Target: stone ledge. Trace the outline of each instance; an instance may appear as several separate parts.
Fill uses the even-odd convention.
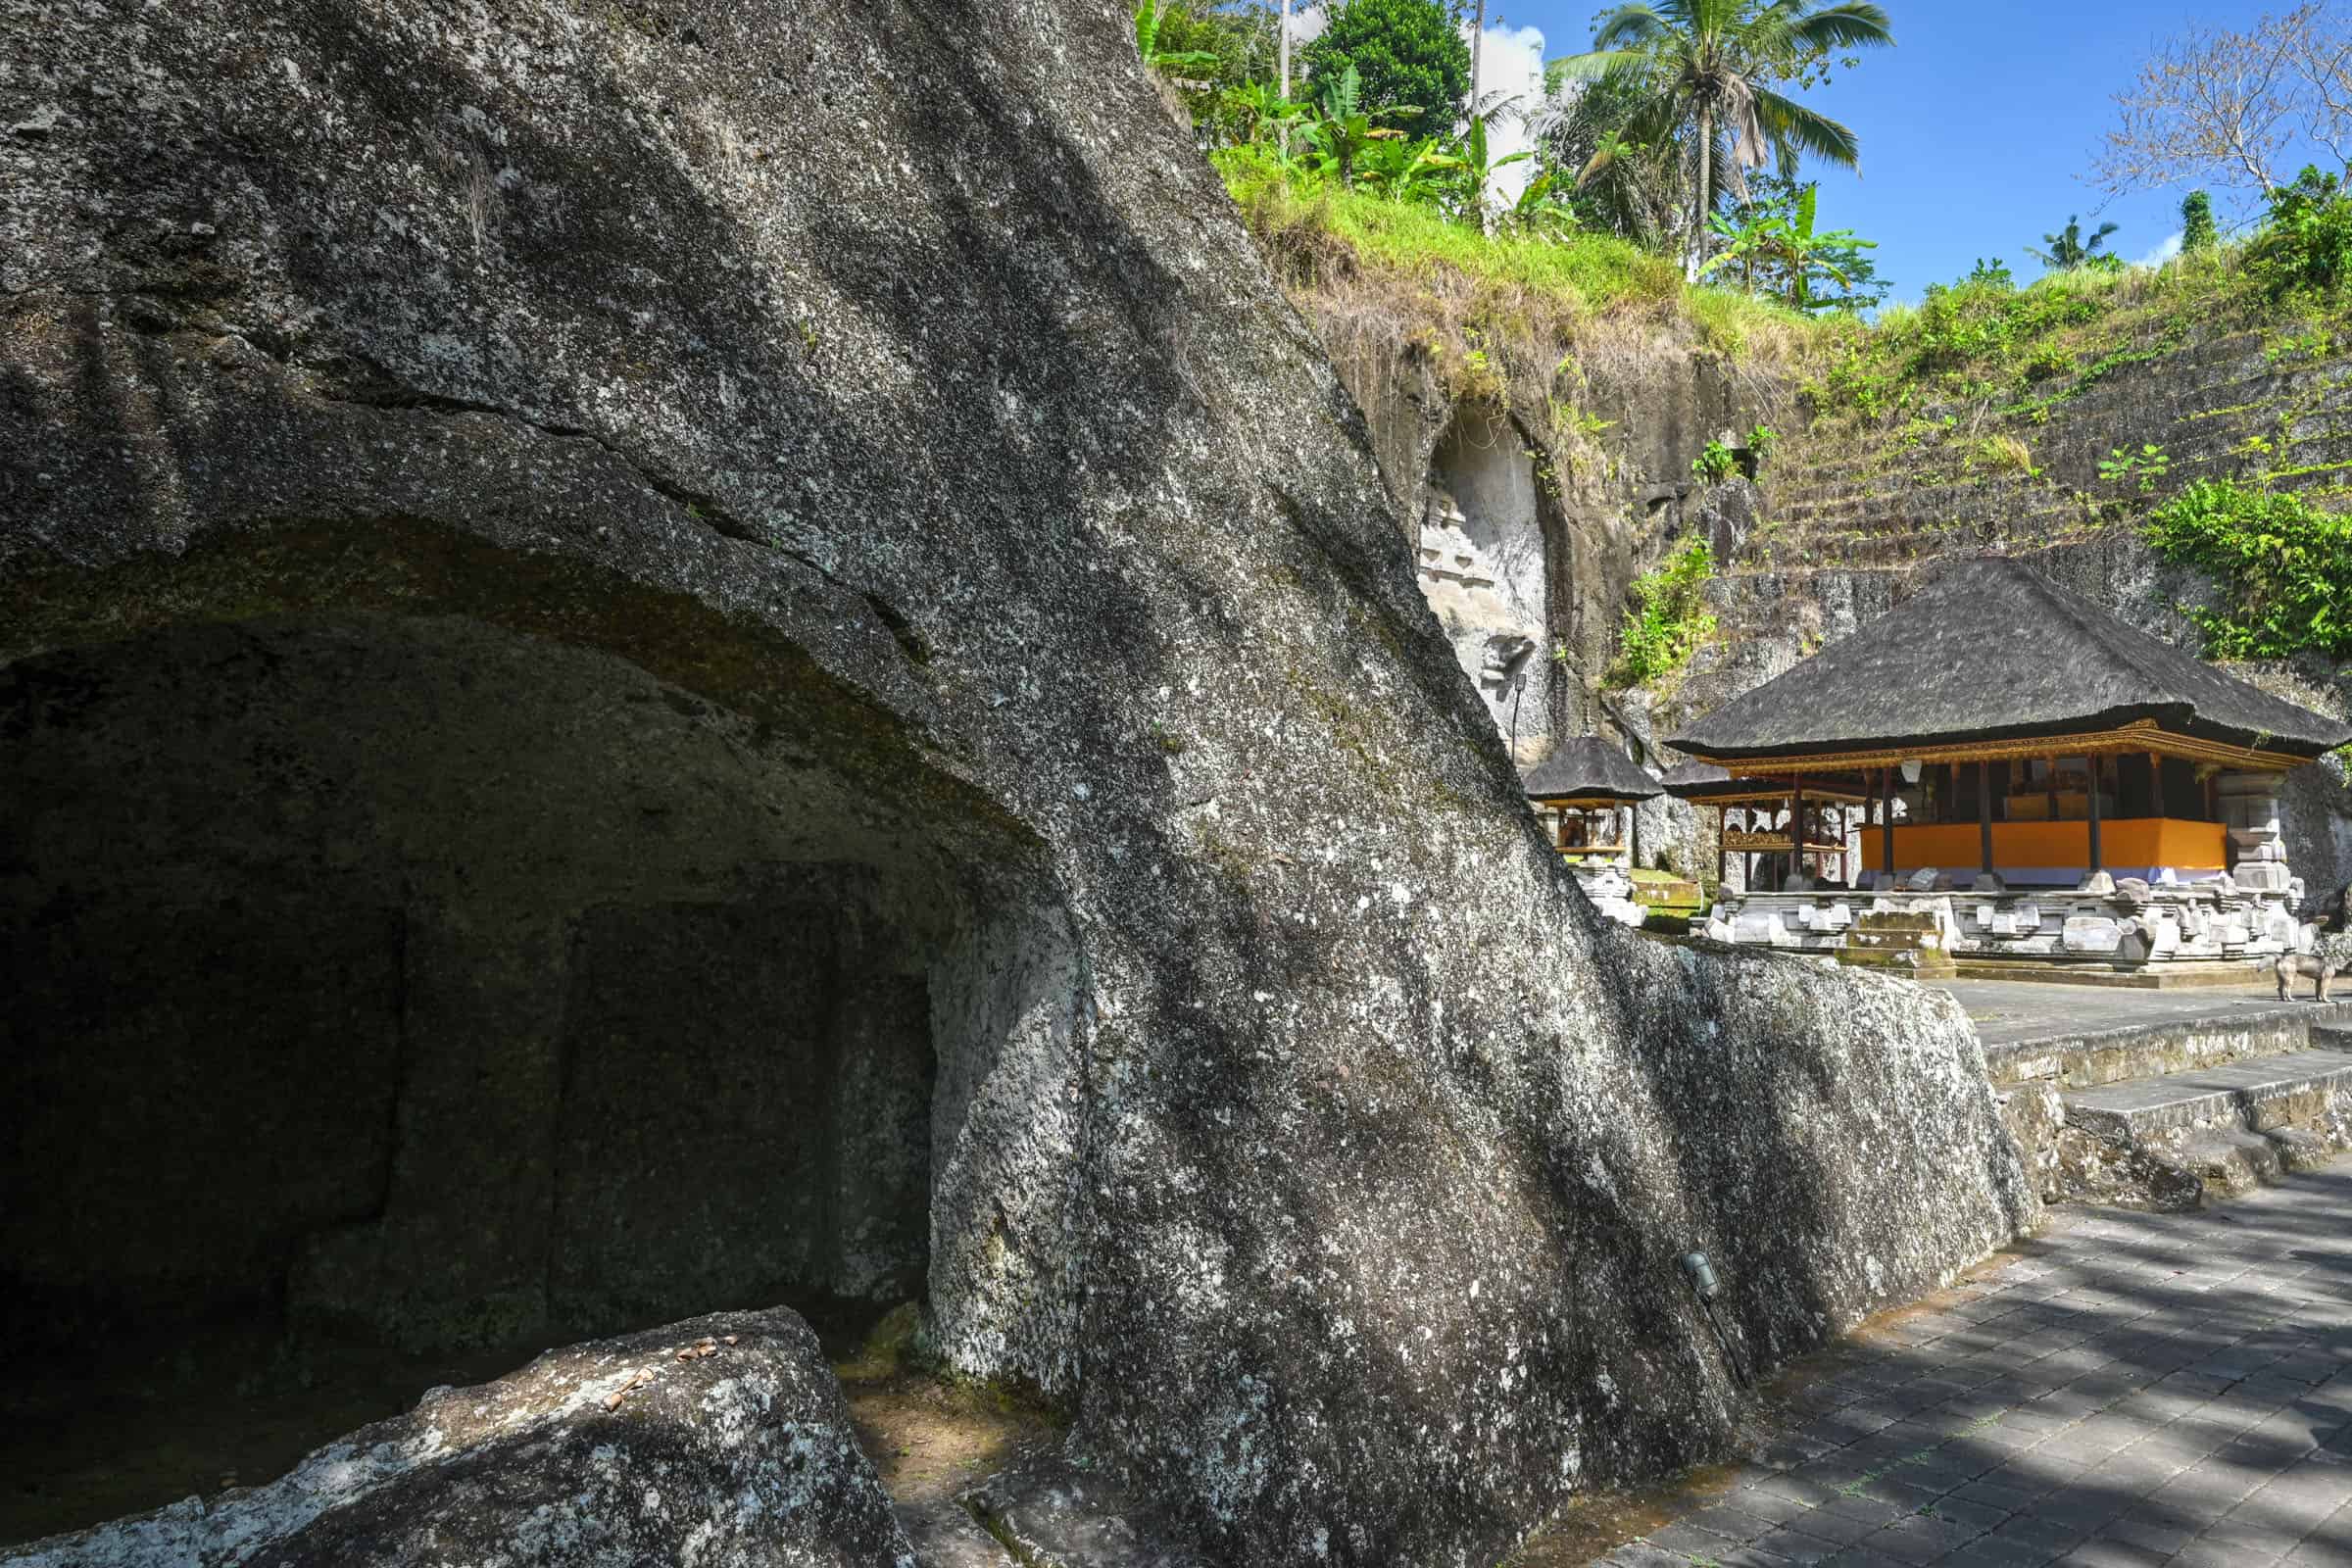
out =
[[[2139,990],[2209,989],[2239,987],[2272,972],[2269,962],[2253,959],[2168,963],[2160,960],[2141,967],[2128,968],[2109,963],[2071,963],[2063,959],[1963,956],[1957,958],[1962,978],[2030,981],[2040,983]]]
[[[2115,1028],[1984,1045],[1987,1073],[1997,1086],[2051,1078],[2067,1089],[2086,1089],[2172,1072],[2204,1070],[2229,1062],[2297,1051],[2352,1024],[2352,1002],[2318,1004],[2305,1002],[2158,1023],[2136,1022]]]
[[[2262,1131],[2269,1102],[2352,1089],[2352,1050],[2325,1047],[2063,1094],[2068,1123],[2097,1132],[2112,1131],[2134,1139],[2173,1128],[2232,1125]]]

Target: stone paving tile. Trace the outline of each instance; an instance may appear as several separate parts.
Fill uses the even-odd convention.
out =
[[[2167,1564],[2172,1568],[2352,1568],[2352,1161],[2218,1208],[2184,1216],[2060,1210],[2051,1231],[1879,1332],[1852,1342],[1791,1404],[1791,1418],[1722,1494],[1694,1499],[1686,1515],[1598,1560],[1615,1568],[1833,1564],[1839,1568],[2092,1568]]]
[[[2341,1021],[2346,1008],[2302,1007],[2281,1010],[2273,984],[2154,992],[2100,987],[2058,987],[2036,982],[1966,981],[1941,982],[1975,1020],[1980,1038],[1988,1044],[2076,1037],[2124,1027],[2149,1028],[2195,1019],[2256,1017],[2280,1011],[2308,1008],[2315,1021]]]

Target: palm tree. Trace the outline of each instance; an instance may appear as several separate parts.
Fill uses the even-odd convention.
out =
[[[2069,223],[2059,232],[2041,236],[2049,251],[2027,247],[2027,251],[2053,271],[2069,270],[2086,265],[2096,257],[2108,236],[2118,231],[2120,226],[2116,221],[2106,221],[2084,241],[2078,215],[2070,215]]]
[[[1695,172],[1690,269],[1702,265],[1709,218],[1719,189],[1744,201],[1746,174],[1777,159],[1782,174],[1792,177],[1803,153],[1846,169],[1858,165],[1858,141],[1851,129],[1771,89],[1829,53],[1866,46],[1893,45],[1886,12],[1866,0],[1657,0],[1657,4],[1625,4],[1604,18],[1595,31],[1592,51],[1551,63],[1561,76],[1636,88],[1641,99],[1622,139],[1630,146],[1655,147],[1681,141]],[[1581,179],[1590,180],[1599,170],[1589,165]]]
[[[1547,70],[1545,101],[1532,122],[1547,169],[1561,172],[1561,181],[1573,180],[1573,201],[1581,221],[1626,238],[1649,250],[1671,245],[1683,190],[1675,173],[1676,148],[1636,143],[1626,134],[1635,111],[1647,98],[1628,72],[1568,88],[1557,70]]]

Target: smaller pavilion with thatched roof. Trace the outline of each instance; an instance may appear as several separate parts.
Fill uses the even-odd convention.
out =
[[[1563,743],[1523,781],[1527,799],[1551,815],[1554,847],[1576,871],[1586,891],[1603,914],[1631,925],[1642,925],[1644,913],[1634,899],[1631,872],[1640,858],[1638,805],[1664,793],[1658,781],[1632,761],[1620,747],[1597,736],[1587,736]]]
[[[2113,617],[2014,560],[1981,560],[1949,567],[1887,614],[1688,727],[1669,744],[1726,775],[1675,789],[1687,799],[1732,802],[1743,791],[1767,791],[1785,809],[1763,838],[1726,833],[1726,846],[1780,855],[1778,876],[1719,902],[1706,928],[1716,939],[1840,952],[1864,915],[1932,918],[1936,945],[1973,973],[2072,967],[2219,973],[2308,945],[2303,887],[2284,861],[2278,795],[2285,774],[2352,739],[2352,726],[2272,696]],[[1844,830],[1812,831],[1824,801],[1877,808],[1877,822],[1860,833],[1853,875],[1843,876]]]
[[[1667,795],[1716,814],[1719,885],[1729,885],[1735,857],[1743,869],[1742,884],[1750,888],[1780,886],[1793,874],[1818,874],[1829,881],[1843,881],[1847,870],[1856,810],[1866,822],[1870,805],[1865,795],[1818,784],[1806,795],[1809,821],[1801,840],[1792,827],[1790,791],[1772,780],[1740,777],[1713,763],[1692,759],[1671,768],[1658,780]]]

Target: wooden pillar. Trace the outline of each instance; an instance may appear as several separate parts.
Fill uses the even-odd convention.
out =
[[[1805,844],[1802,778],[1801,773],[1792,775],[1790,819],[1791,855],[1790,876],[1803,875]]]
[[[2046,820],[2055,821],[2059,818],[2057,792],[2059,758],[2053,753],[2047,760]]]
[[[1988,878],[1994,874],[1994,858],[1989,762],[1982,760],[1978,764],[1977,792],[1979,797],[1980,854],[1982,873]]]
[[[2087,820],[2089,872],[2095,874],[2103,868],[2103,857],[2101,835],[2101,788],[2102,759],[2095,754],[2086,758],[2089,784]]]
[[[2159,754],[2151,752],[2147,755],[2151,768],[2151,816],[2160,819],[2166,816],[2166,805],[2164,792],[2163,760]]]
[[[1718,806],[1718,898],[1722,896],[1728,882],[1728,864],[1729,853],[1724,844],[1724,836],[1728,826],[1728,809]]]
[[[1895,768],[1890,765],[1881,769],[1882,856],[1884,869],[1891,878],[1895,873],[1893,816]]]
[[[1627,802],[1629,859],[1629,870],[1640,868],[1641,860],[1640,850],[1641,846],[1639,822],[1640,802]]]

